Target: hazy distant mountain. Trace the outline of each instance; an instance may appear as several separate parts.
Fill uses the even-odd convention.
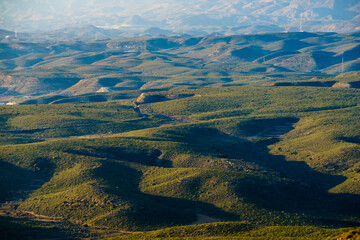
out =
[[[181,1],[169,0],[156,1],[152,0],[130,0],[126,1],[104,0],[95,0],[91,1],[77,0],[52,1],[42,0],[30,1],[20,0],[16,1],[1,1],[0,6],[2,18],[0,18],[0,28],[11,30],[24,31],[36,29],[41,30],[61,28],[78,25],[90,24],[107,28],[120,28],[133,34],[134,28],[137,33],[153,27],[159,27],[166,30],[181,33],[193,33],[198,31],[217,32],[231,34],[265,32],[284,30],[287,25],[289,31],[298,31],[300,27],[300,16],[302,20],[302,27],[304,31],[322,31],[351,32],[360,30],[360,2],[356,0],[260,0],[256,1],[248,0],[203,0],[193,1],[185,0]]]
[[[121,35],[121,30],[113,30],[115,29],[110,30],[99,28],[92,25],[85,25],[83,26],[69,27],[55,30],[46,32],[42,34],[34,34],[33,38],[40,37],[44,37],[49,40],[65,40],[70,39],[83,41],[96,40],[102,40],[109,39],[114,36],[119,36],[120,33]]]
[[[248,81],[259,85],[259,81],[273,84],[276,79],[287,80],[296,75],[309,79],[314,77],[360,70],[360,32],[349,34],[296,32],[225,36],[215,32],[207,36],[197,37],[186,36],[160,37],[145,37],[87,42],[77,41],[61,41],[23,42],[9,39],[0,42],[0,94],[7,96],[17,96],[47,94],[55,92],[68,95],[76,95],[101,91],[144,90],[183,86],[229,86],[243,83],[243,75],[257,76]],[[87,38],[89,33],[102,34],[106,37],[109,30],[102,30],[92,26],[85,26],[81,28],[72,28],[64,29],[55,34],[66,37],[76,33],[72,38],[76,39]],[[158,28],[148,29],[148,34],[163,34],[167,33]]]

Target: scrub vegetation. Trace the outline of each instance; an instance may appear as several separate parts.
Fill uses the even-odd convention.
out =
[[[49,79],[65,77],[58,73],[67,74],[66,83],[49,94],[36,87],[39,95],[25,98],[20,106],[0,106],[0,226],[9,238],[39,238],[65,236],[69,238],[156,239],[341,239],[359,235],[360,213],[360,111],[359,72],[354,72],[337,75],[324,75],[336,69],[335,65],[322,66],[322,73],[295,73],[282,62],[277,68],[281,73],[270,72],[270,55],[275,62],[284,59],[273,53],[281,48],[292,46],[299,57],[309,54],[316,60],[324,55],[310,52],[323,46],[336,51],[344,50],[334,43],[312,46],[318,34],[311,34],[311,41],[304,32],[292,36],[303,40],[286,40],[291,34],[283,34],[185,39],[169,39],[161,50],[154,39],[135,39],[131,44],[125,41],[101,42],[96,45],[75,45],[79,48],[113,48],[102,52],[84,52],[62,43],[51,48],[54,54],[63,54],[63,58],[40,56],[44,61],[28,69],[6,69],[11,76],[4,76],[2,80],[13,83],[33,74],[33,84],[5,90],[16,95],[36,90],[28,86],[47,86]],[[141,51],[124,50],[125,46],[142,46],[147,41],[146,48]],[[357,35],[339,35],[343,41],[351,42]],[[351,45],[347,45],[346,56],[354,56]],[[251,46],[249,42],[267,45],[262,48]],[[220,54],[208,59],[209,54],[214,54],[215,47]],[[225,57],[238,60],[227,63]],[[50,48],[41,45],[42,52]],[[269,57],[262,62],[264,53]],[[249,73],[233,75],[244,71]]]

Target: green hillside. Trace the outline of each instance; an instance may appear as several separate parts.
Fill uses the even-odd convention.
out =
[[[269,33],[267,34],[224,36],[186,37],[149,37],[89,42],[72,41],[35,43],[19,42],[4,42],[0,44],[0,85],[3,89],[4,95],[14,98],[18,102],[22,102],[26,96],[52,95],[60,95],[70,96],[99,92],[109,92],[127,90],[169,89],[180,86],[193,87],[210,87],[269,84],[279,81],[287,81],[290,77],[299,80],[308,80],[315,77],[323,78],[328,77],[344,72],[359,71],[359,36],[354,34],[292,33]]]
[[[351,229],[325,229],[313,227],[284,227],[280,226],[266,227],[261,227],[252,225],[245,223],[226,222],[224,223],[205,224],[193,226],[177,227],[154,231],[146,233],[116,238],[110,238],[113,239],[235,239],[239,240],[258,239],[275,239],[292,239],[296,240],[303,239],[312,239],[317,240],[324,239],[355,239],[360,236],[359,230]]]
[[[7,212],[17,218],[25,213],[35,214],[92,228],[105,228],[131,232],[151,230],[194,223],[205,216],[206,221],[239,221],[245,232],[234,231],[231,225],[219,225],[231,230],[206,230],[204,234],[197,235],[197,226],[151,233],[147,235],[134,235],[134,239],[144,239],[148,236],[163,238],[216,236],[220,239],[229,236],[239,239],[283,239],[289,234],[295,239],[305,239],[305,233],[313,232],[314,236],[333,237],[351,231],[347,229],[329,230],[313,227],[338,228],[358,226],[360,213],[358,206],[360,189],[358,184],[359,174],[359,90],[347,88],[286,86],[254,87],[229,87],[192,89],[174,88],[170,90],[145,92],[141,98],[137,98],[139,92],[98,93],[94,95],[80,95],[76,97],[40,98],[33,103],[53,103],[36,105],[0,106],[2,127],[0,152],[1,166],[1,199]],[[332,80],[344,83],[357,82],[358,74],[345,74]],[[102,101],[90,103],[94,96]],[[104,79],[111,85],[113,80]],[[59,101],[72,103],[55,104]]]
[[[33,238],[38,239],[183,239],[349,239],[357,239],[359,235],[360,213],[360,91],[358,34],[286,33],[235,36],[177,37],[152,37],[101,41],[85,43],[80,42],[36,43],[8,42],[0,44],[0,228],[5,239]]]

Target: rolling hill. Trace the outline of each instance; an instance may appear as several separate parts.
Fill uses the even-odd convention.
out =
[[[291,31],[298,31],[301,17],[304,30],[314,32],[338,32],[345,33],[359,31],[359,2],[355,0],[288,0],[266,1],[235,0],[231,1],[219,0],[199,0],[194,4],[190,1],[178,1],[168,0],[160,2],[152,0],[122,2],[110,0],[96,0],[88,2],[78,0],[58,2],[52,2],[40,0],[31,4],[24,0],[14,2],[4,1],[0,3],[1,12],[5,19],[0,21],[0,27],[20,31],[48,30],[68,28],[67,34],[71,35],[75,26],[80,25],[88,25],[101,26],[112,31],[79,31],[78,38],[87,37],[86,32],[94,32],[94,38],[103,39],[114,35],[121,36],[143,36],[150,33],[147,29],[160,28],[164,31],[156,31],[151,34],[161,34],[172,35],[174,31],[178,34],[203,35],[215,32],[231,35],[238,34],[250,34],[266,32],[277,32],[282,31],[287,27]]]
[[[112,39],[117,33],[90,26],[52,32],[54,38],[63,32],[65,41],[42,40],[24,41],[29,35],[5,37],[0,44],[0,236],[6,239],[87,239],[334,239],[358,238],[360,218],[360,140],[359,129],[360,107],[359,34],[294,32],[241,35],[173,36],[143,37]],[[273,1],[262,1],[264,9],[256,10],[257,3],[248,2],[246,7],[260,14],[271,12]],[[328,1],[315,12],[321,15],[328,4],[346,9],[352,9],[352,0],[347,5],[336,1]],[[207,5],[203,2],[193,10],[200,8],[225,11],[221,5]],[[143,23],[144,17],[130,18],[127,24]],[[187,21],[207,20],[208,16],[194,16]],[[97,41],[87,40],[94,32],[98,35]],[[306,7],[306,3],[297,2],[299,6]],[[163,32],[158,29],[150,29],[154,32]],[[228,10],[235,8],[231,2]]]
[[[76,238],[93,234],[100,237],[110,236],[136,239],[186,237],[212,237],[241,239],[270,237],[281,239],[290,234],[295,239],[305,239],[311,231],[316,239],[349,235],[359,223],[359,134],[359,89],[315,85],[313,80],[307,85],[301,86],[304,81],[285,83],[274,86],[242,86],[202,88],[176,88],[146,92],[136,91],[90,94],[67,97],[46,97],[18,106],[1,106],[1,136],[0,157],[2,214],[7,216],[0,225],[18,227],[18,234],[32,234],[45,231],[34,222],[39,216],[54,222],[48,232],[55,236],[61,230]],[[359,74],[342,74],[325,82],[350,83],[359,81]],[[236,221],[232,223],[199,225],[161,230],[133,236],[137,232],[198,223],[207,223],[211,221]],[[110,78],[101,80],[112,86],[119,80]],[[16,226],[27,213],[31,218]],[[92,99],[101,99],[99,103]]]
[[[294,32],[250,35],[191,37],[152,37],[115,40],[107,40],[92,42],[82,42],[78,41],[31,43],[14,41],[1,43],[0,56],[0,85],[4,96],[11,97],[37,96],[49,94],[66,96],[108,91],[167,89],[180,86],[195,87],[211,87],[268,84],[293,78],[307,80],[315,77],[319,78],[330,77],[342,72],[359,71],[359,38],[357,34],[315,33],[298,33]]]

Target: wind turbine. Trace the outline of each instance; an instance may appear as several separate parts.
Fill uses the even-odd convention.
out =
[[[286,23],[284,32],[286,33],[290,32],[288,30],[288,17],[286,17]]]
[[[303,31],[302,22],[302,15],[300,15],[300,21],[299,32],[305,32]]]

